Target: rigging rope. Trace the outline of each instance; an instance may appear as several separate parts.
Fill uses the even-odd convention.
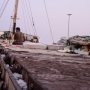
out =
[[[0,18],[1,18],[4,12],[9,1],[10,0],[7,0],[7,1],[3,10],[1,13]]]
[[[14,16],[14,11],[15,7],[13,7],[13,9],[11,19],[9,29],[10,32],[11,25],[13,20],[12,21],[12,16]],[[13,6],[14,6],[14,5],[13,4]]]
[[[22,6],[23,15],[24,19],[25,29],[27,35],[26,25],[25,16],[24,12],[23,1],[21,0]]]
[[[29,19],[33,30],[32,22],[31,21],[30,14],[28,9],[28,5],[26,1],[26,0],[25,1],[25,2],[27,10],[29,17]],[[35,36],[35,31],[34,34]]]
[[[32,24],[34,28],[33,30],[34,30],[36,34],[37,36],[37,33],[36,28],[34,23],[32,11],[31,6],[30,0],[28,0],[30,9],[32,21]]]
[[[49,25],[50,31],[52,38],[53,44],[54,42],[54,40],[51,28],[50,22],[48,14],[46,5],[45,0],[44,1],[44,3],[46,12]]]
[[[25,9],[26,15],[27,23],[28,23],[28,27],[30,30],[28,19],[26,10]],[[25,0],[23,1],[24,8],[26,9],[28,7],[25,7],[26,2],[25,4],[24,1],[27,1]],[[31,32],[30,31],[30,33],[31,33]]]
[[[9,31],[10,31],[11,26],[12,22],[12,18],[10,22]]]
[[[30,21],[33,31],[33,32],[35,36],[35,33],[32,23],[30,16],[30,14],[28,8],[28,6],[27,9]],[[27,6],[27,2],[26,1],[26,6]]]
[[[0,9],[0,11],[1,11],[5,2],[5,0],[4,1]]]

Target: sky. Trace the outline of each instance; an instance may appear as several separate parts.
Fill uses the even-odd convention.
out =
[[[45,0],[47,10],[49,19],[52,32],[55,44],[61,37],[67,37],[68,31],[68,15],[66,14],[73,14],[70,17],[69,34],[69,36],[80,35],[89,35],[90,37],[89,29],[90,31],[90,0]],[[50,29],[46,12],[44,2],[44,0],[30,0],[32,13],[33,18],[35,26],[37,33],[37,35],[41,38],[41,42],[45,44],[51,44],[53,43],[50,31]],[[27,9],[25,4],[25,0],[19,0],[18,14],[17,27],[20,27],[22,32],[34,35],[32,27],[30,22],[31,14],[28,0],[26,0],[27,5],[28,9]],[[1,18],[0,19],[0,30],[9,30],[11,19],[12,14],[14,10],[14,8],[15,0],[9,0],[9,2]],[[0,7],[1,9],[2,4],[4,0],[0,0]],[[1,10],[0,10],[0,14],[1,14]],[[29,10],[29,14],[28,12]]]

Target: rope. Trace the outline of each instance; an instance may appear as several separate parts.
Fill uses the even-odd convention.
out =
[[[9,1],[10,0],[7,0],[7,1],[3,10],[1,13],[0,18],[1,18],[4,12]]]
[[[31,20],[29,11],[27,6],[27,2],[25,1],[27,9],[27,10],[29,17],[30,22],[33,30],[34,36],[35,34],[35,32],[33,28]]]
[[[26,19],[27,19],[28,27],[30,29],[30,27],[29,27],[29,22],[28,22],[27,12],[26,12],[26,9],[25,12],[26,12]],[[24,5],[25,9],[28,7],[25,7],[25,5],[26,3],[24,3],[25,0],[23,1],[23,5]],[[26,6],[28,6],[26,5]],[[30,33],[31,33],[31,32]]]
[[[12,20],[12,17],[14,13],[14,9],[15,9],[15,7],[13,7],[12,16],[11,16],[10,26],[9,26],[9,31],[13,30],[11,29],[11,26],[12,26],[12,21],[14,21]],[[10,44],[10,40],[12,38],[12,34],[11,33],[13,33],[11,32],[9,33],[9,36],[8,39],[9,39],[9,44]],[[14,5],[13,5],[14,6]],[[11,30],[10,29],[11,29]]]
[[[25,18],[24,9],[23,5],[23,1],[21,0],[22,6],[23,15],[24,19],[25,29],[27,35],[26,25]]]
[[[51,35],[53,43],[54,43],[54,40],[52,32],[50,23],[48,14],[46,5],[45,0],[44,1],[44,3],[46,12],[49,25]]]
[[[37,33],[36,28],[34,23],[32,11],[31,6],[30,0],[28,0],[30,9],[32,21],[32,24],[34,28],[34,29],[37,36]]]
[[[11,37],[11,33],[10,31],[9,35],[8,40],[9,38],[9,45],[10,43],[10,38],[9,37]],[[9,30],[9,32],[11,27],[12,21],[12,20],[11,18]]]
[[[13,7],[13,9],[11,18],[9,30],[10,31],[11,26],[13,19],[12,21],[12,16],[13,16],[15,7]],[[13,6],[14,6],[14,5],[13,4]]]
[[[1,11],[5,2],[5,0],[4,1],[0,9],[0,11]]]
[[[12,22],[12,18],[10,22],[9,31],[10,31],[11,26]]]

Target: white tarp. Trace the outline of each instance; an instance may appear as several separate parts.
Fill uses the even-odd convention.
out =
[[[59,49],[63,50],[65,46],[63,45],[48,45],[48,50],[61,50]]]
[[[2,31],[0,31],[0,36],[4,34],[4,32]]]
[[[24,42],[23,45],[24,48],[33,49],[46,49],[47,45],[46,45],[39,43],[34,43],[28,42]]]

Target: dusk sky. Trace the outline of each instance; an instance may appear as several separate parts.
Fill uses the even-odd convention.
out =
[[[90,35],[90,0],[45,0],[48,14],[50,22],[51,28],[53,34],[54,40],[54,42],[57,42],[62,37],[67,37],[68,27],[68,15],[66,14],[72,14],[70,18],[70,36],[77,35]],[[30,0],[31,4],[32,13],[35,26],[36,27],[37,35],[41,38],[41,42],[45,44],[52,44],[52,40],[50,30],[46,13],[44,4],[44,0]],[[27,32],[29,34],[33,34],[33,32],[29,18],[29,15],[27,15],[27,9],[26,11],[24,6],[25,4],[25,1],[25,0],[19,0],[18,15],[19,20],[17,20],[17,27],[20,27],[22,32],[26,33]],[[12,13],[14,8],[15,0],[9,0],[9,2],[5,10],[5,11],[0,19],[0,30],[9,30],[10,24]],[[23,12],[22,6],[24,7],[24,12],[26,25],[26,30],[25,27]],[[1,7],[1,6],[4,0],[0,0],[0,9]],[[28,4],[27,5],[30,14],[30,9],[29,4]],[[27,4],[28,2],[28,0],[26,0],[26,2]],[[26,14],[27,16],[28,20],[26,18]],[[0,13],[1,15],[1,10]],[[29,24],[29,28],[28,26]]]

